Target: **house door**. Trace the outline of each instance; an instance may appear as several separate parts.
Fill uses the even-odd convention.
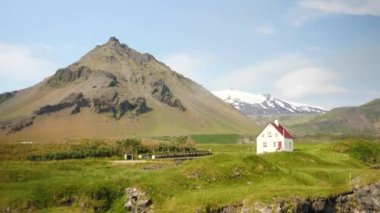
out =
[[[277,148],[278,146],[278,150],[281,150],[282,148],[282,142],[280,141],[279,140],[278,144]]]

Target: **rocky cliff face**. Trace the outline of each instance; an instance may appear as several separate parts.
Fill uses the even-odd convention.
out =
[[[270,212],[281,213],[285,212],[306,213],[339,213],[358,212],[362,213],[373,212],[380,212],[380,181],[379,183],[373,184],[359,188],[334,196],[326,198],[308,198],[304,199],[298,198],[294,198],[290,200],[280,200],[271,204],[255,203],[255,205],[247,205],[243,202],[239,204],[225,206],[218,209],[211,210],[211,212],[226,213],[249,212],[255,212],[266,213]]]
[[[180,100],[173,95],[169,88],[165,83],[163,80],[158,80],[153,82],[152,89],[151,93],[153,97],[154,97],[158,100],[172,107],[180,109],[181,111],[185,111],[186,109],[182,104]]]

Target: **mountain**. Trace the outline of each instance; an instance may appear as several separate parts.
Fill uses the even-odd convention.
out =
[[[380,99],[376,99],[361,106],[355,107],[344,107],[336,108],[305,123],[291,126],[294,131],[304,134],[326,133],[341,134],[380,134]]]
[[[212,91],[212,93],[224,101],[232,105],[246,115],[262,115],[285,114],[318,114],[327,112],[328,110],[321,107],[311,106],[312,105],[303,104],[282,100],[277,98],[273,98],[270,94],[266,94],[258,95],[242,91],[236,90],[221,90],[219,91]]]
[[[20,140],[68,139],[87,138],[116,138],[149,135],[172,135],[202,133],[233,133],[257,131],[259,128],[237,110],[220,100],[197,83],[173,71],[167,66],[147,53],[142,54],[122,43],[112,36],[106,43],[97,46],[73,64],[58,70],[51,76],[31,87],[22,90],[0,94],[0,138]]]

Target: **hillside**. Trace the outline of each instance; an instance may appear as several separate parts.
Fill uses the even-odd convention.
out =
[[[306,123],[298,124],[290,127],[295,131],[301,133],[311,134],[320,133],[327,133],[338,134],[342,133],[351,134],[370,134],[368,133],[379,134],[380,132],[380,99],[376,99],[358,107],[346,107],[336,108],[322,115],[318,116],[311,120]]]
[[[1,152],[1,158],[8,156],[12,159],[19,157],[18,161],[12,160],[0,161],[0,211],[5,212],[125,212],[124,205],[126,201],[125,188],[134,187],[145,192],[152,200],[155,212],[258,212],[268,206],[270,212],[282,203],[283,212],[296,212],[303,199],[312,199],[322,198],[319,206],[325,207],[323,198],[331,199],[333,205],[338,204],[334,199],[339,194],[343,193],[342,199],[354,188],[373,183],[379,183],[380,172],[378,168],[380,159],[380,143],[361,139],[348,139],[336,141],[329,139],[321,142],[299,140],[295,145],[296,151],[291,153],[271,153],[263,155],[255,155],[254,147],[249,144],[211,144],[203,143],[195,146],[199,149],[213,149],[214,155],[182,161],[174,160],[151,160],[135,165],[106,158],[92,158],[81,160],[61,160],[32,162],[23,159],[30,153],[41,153],[60,151],[72,147],[72,143],[62,144],[58,143],[46,144],[37,143],[29,144],[4,143]],[[376,202],[376,191],[365,190],[360,198],[370,209]],[[345,203],[352,208],[363,208],[363,206],[352,202]],[[347,209],[340,212],[356,212]],[[82,143],[75,148],[86,146]],[[359,209],[357,212],[369,212]],[[333,212],[320,210],[316,212]],[[299,212],[315,212],[309,210]],[[108,144],[108,148],[114,144]],[[14,154],[10,155],[11,150]]]
[[[236,90],[227,90],[213,91],[211,92],[222,100],[232,105],[243,113],[248,116],[279,115],[290,115],[319,114],[327,112],[328,110],[321,107],[313,106],[306,104],[297,103],[290,101],[282,100],[278,98],[273,97],[269,94],[254,94],[247,92]]]
[[[33,140],[83,138],[118,138],[130,136],[153,135],[173,135],[199,133],[232,133],[257,131],[257,127],[237,110],[220,100],[198,84],[174,71],[148,53],[143,54],[119,42],[116,38],[112,37],[104,44],[97,46],[78,61],[64,68],[57,70],[55,74],[45,79],[34,86],[18,91],[0,94],[0,139],[11,140]]]

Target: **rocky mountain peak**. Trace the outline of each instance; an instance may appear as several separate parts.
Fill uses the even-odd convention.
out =
[[[266,100],[270,100],[272,98],[271,94],[268,93],[264,94],[266,93],[262,94],[266,99]]]
[[[114,36],[113,36],[111,37],[110,37],[107,43],[119,43],[120,44],[119,40]]]
[[[157,62],[153,56],[147,53],[141,53],[131,48],[127,45],[122,43],[115,37],[110,37],[107,42],[106,42],[101,45],[99,45],[89,52],[79,60],[76,64],[87,66],[93,68],[113,71],[116,70],[121,70],[126,67],[138,67],[142,65],[145,65],[152,61]]]
[[[100,46],[102,46],[107,47],[115,50],[117,49],[126,51],[130,51],[132,49],[128,47],[128,45],[121,43],[120,42],[116,37],[113,36],[109,38],[107,42]]]

